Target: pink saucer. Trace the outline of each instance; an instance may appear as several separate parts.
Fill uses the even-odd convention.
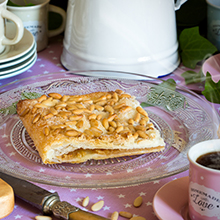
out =
[[[183,177],[172,181],[166,184],[158,190],[154,197],[153,202],[153,208],[156,215],[160,220],[190,220],[190,219],[188,215],[188,188],[189,180],[188,175],[187,177]]]
[[[218,54],[213,56],[212,56],[205,61],[202,67],[203,74],[204,74],[205,76],[208,71],[211,74],[212,78],[212,79],[216,84],[220,79],[220,54]]]

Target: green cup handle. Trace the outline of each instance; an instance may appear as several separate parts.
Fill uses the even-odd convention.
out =
[[[48,31],[48,36],[51,37],[58,35],[64,31],[66,22],[66,13],[62,8],[49,4],[49,11],[52,12],[59,14],[62,16],[62,23],[57,29],[51,30]]]

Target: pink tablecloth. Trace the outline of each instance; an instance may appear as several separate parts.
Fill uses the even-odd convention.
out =
[[[157,218],[154,213],[152,205],[153,198],[158,189],[168,182],[181,177],[188,176],[188,171],[185,172],[166,178],[150,182],[137,186],[113,189],[85,189],[63,188],[49,185],[37,184],[50,191],[51,193],[56,191],[59,193],[61,200],[65,200],[78,207],[83,208],[81,204],[83,199],[88,195],[90,198],[90,206],[84,209],[90,211],[91,204],[103,199],[105,203],[103,209],[97,212],[96,214],[109,218],[114,211],[125,211],[145,217],[148,220],[156,220]],[[48,73],[57,72],[62,72],[67,70],[61,65],[60,58],[62,51],[62,45],[63,37],[61,36],[50,39],[48,48],[38,53],[38,57],[36,63],[27,71],[17,76],[2,80],[0,80],[0,86],[10,82],[31,76]],[[42,214],[41,211],[22,201],[16,198],[16,203],[13,211],[5,220],[21,219],[24,220],[33,220],[36,215]],[[179,67],[174,73],[164,78],[168,78],[171,76],[179,84],[184,86],[184,81],[180,74],[184,71],[184,67]],[[134,199],[139,196],[142,196],[143,202],[142,206],[138,208],[133,207],[133,203]],[[198,86],[192,89],[197,90],[202,89]],[[119,220],[125,219],[123,217],[119,217]],[[4,92],[4,88],[0,91],[0,92]],[[217,111],[219,111],[218,106],[216,106]],[[53,217],[54,220],[57,219]]]

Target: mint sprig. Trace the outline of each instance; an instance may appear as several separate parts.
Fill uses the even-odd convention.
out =
[[[24,0],[25,5],[24,3],[24,5],[19,5],[14,3],[10,0],[7,2],[8,7],[9,6],[19,7],[30,6],[34,6],[34,4],[32,3],[27,3],[26,0]]]

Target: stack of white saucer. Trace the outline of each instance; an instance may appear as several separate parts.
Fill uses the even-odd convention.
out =
[[[24,29],[24,34],[22,38],[18,43],[14,45],[6,46],[5,50],[0,54],[0,79],[3,79],[11,77],[22,73],[27,70],[35,63],[37,58],[36,43],[33,35],[26,29]],[[7,23],[6,28],[6,35],[8,38],[12,38],[14,36],[15,32],[14,24],[12,23]]]

